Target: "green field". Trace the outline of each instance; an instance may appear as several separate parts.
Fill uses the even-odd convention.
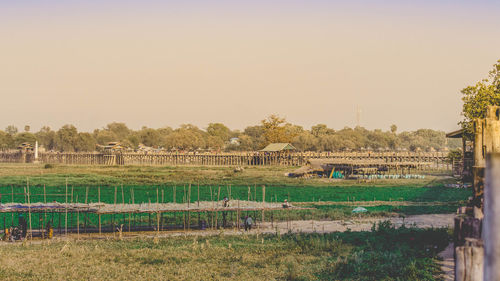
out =
[[[27,179],[34,185],[61,186],[67,182],[71,185],[78,186],[88,186],[139,185],[182,185],[190,183],[204,185],[238,185],[242,186],[251,185],[286,186],[351,186],[359,184],[356,180],[332,180],[316,178],[310,179],[289,178],[285,174],[292,171],[298,167],[271,166],[261,167],[257,166],[247,167],[241,172],[235,172],[233,167],[211,166],[107,166],[51,165],[49,169],[40,164],[0,164],[0,186],[19,185],[26,185]],[[368,183],[369,185],[385,187],[390,186],[434,186],[448,180],[439,179],[439,176],[447,175],[447,171],[420,171],[428,176],[424,180],[414,179],[378,180]]]
[[[1,245],[0,250],[0,275],[5,280],[18,280],[72,279],[77,280],[128,279],[132,276],[137,279],[191,280],[434,280],[440,269],[436,265],[436,253],[447,245],[449,236],[446,230],[405,228],[397,229],[385,223],[370,232],[352,232],[323,234],[288,234],[280,236],[227,236],[156,239],[142,238],[122,241],[112,240],[98,240],[55,242],[38,241],[28,247],[20,243]],[[233,199],[263,201],[263,186],[265,186],[265,200],[269,202],[281,202],[286,199],[307,210],[265,211],[265,221],[304,220],[336,220],[443,213],[452,213],[472,194],[470,189],[445,188],[443,184],[456,181],[440,170],[427,174],[425,179],[411,180],[378,180],[365,183],[353,180],[295,179],[284,175],[296,167],[252,167],[236,173],[231,167],[204,167],[72,166],[58,165],[46,168],[42,165],[0,164],[0,203],[27,202],[26,193],[29,185],[30,202],[82,202],[128,203],[183,202],[210,201],[227,196]],[[197,227],[199,219],[214,224],[214,214],[204,213],[167,213],[160,215],[162,228],[168,230],[183,228],[185,220],[193,227]],[[125,231],[130,218],[131,226],[156,226],[156,216],[148,214],[112,215],[101,216],[102,225],[109,230],[123,224]],[[66,220],[64,213],[34,214],[32,216],[32,228],[36,229],[50,221],[57,236],[64,231]],[[75,227],[79,221],[80,232],[85,232],[83,227],[97,228],[98,216],[94,214],[69,214],[67,218],[68,228]],[[18,214],[0,213],[0,226],[17,226]],[[241,212],[241,216],[250,215],[258,225],[262,216],[260,212]],[[369,212],[352,215],[352,209],[363,205]],[[230,223],[236,221],[236,212],[225,212]],[[220,214],[216,224],[222,225]]]
[[[255,236],[182,237],[163,239],[154,239],[146,238],[130,240],[94,240],[35,244],[28,246],[16,244],[8,244],[0,246],[0,274],[3,280],[128,280],[132,277],[139,280],[354,280],[435,280],[440,268],[436,264],[436,255],[448,244],[449,234],[444,229],[419,229],[402,227],[397,229],[386,223],[381,223],[371,232],[353,232],[322,234],[295,234]]]
[[[472,193],[469,189],[444,188],[444,183],[451,181],[435,172],[424,179],[416,180],[379,180],[371,182],[345,181],[318,179],[303,180],[285,177],[285,173],[295,167],[250,167],[241,172],[235,172],[229,167],[192,167],[186,166],[170,167],[108,166],[78,166],[56,165],[46,169],[44,165],[12,164],[0,164],[0,203],[16,202],[21,203],[27,202],[26,190],[29,183],[31,202],[79,202],[132,203],[132,197],[135,203],[175,202],[187,202],[189,196],[190,202],[216,200],[227,196],[234,200],[253,200],[262,201],[262,185],[266,186],[266,202],[282,202],[285,198],[292,202],[304,202],[315,203],[332,202],[327,205],[313,204],[308,205],[312,210],[293,211],[286,215],[275,212],[266,216],[266,220],[305,219],[350,219],[352,208],[364,205],[360,202],[382,201],[378,206],[367,206],[369,212],[361,215],[371,217],[435,213],[451,213]],[[167,225],[182,225],[184,218],[180,215],[164,214],[162,219]],[[0,225],[17,225],[17,215],[0,214]],[[151,224],[151,220],[147,214],[133,216],[131,220],[137,225]],[[103,215],[102,225],[126,221],[122,216]],[[54,226],[65,225],[64,219],[57,214],[49,214],[48,218]],[[88,214],[86,223],[90,226],[97,225],[97,216]],[[347,206],[334,203],[357,201],[356,206]],[[74,226],[77,220],[76,215],[70,215],[69,224]],[[38,228],[39,220],[36,214],[33,220],[33,228]],[[406,202],[422,202],[420,205],[405,206]],[[196,226],[198,217],[191,217],[191,224]],[[201,214],[201,219],[212,219],[208,214]],[[84,221],[83,215],[79,215],[80,224]],[[382,202],[393,202],[389,206]],[[394,200],[402,204],[394,205]]]
[[[209,201],[229,196],[233,199],[262,201],[262,186],[203,186],[191,185],[190,189],[188,185],[129,186],[105,186],[101,187],[93,186],[68,186],[67,190],[65,186],[45,186],[46,201],[69,202],[84,202],[87,195],[87,202],[123,203],[131,203],[133,193],[134,203],[163,202],[173,202],[175,193],[175,202],[187,202],[188,195],[191,190],[190,199],[192,203],[198,200],[198,189],[200,201]],[[440,187],[421,187],[409,186],[383,187],[364,185],[366,186],[356,186],[306,187],[265,186],[266,202],[281,202],[285,199],[295,202],[309,202],[330,201],[334,202],[351,201],[395,201],[438,202],[459,201],[467,199],[471,194],[470,189],[460,189]],[[14,202],[24,202],[28,199],[24,194],[26,186],[0,186],[1,203]],[[44,202],[44,186],[30,186],[30,202]],[[14,191],[14,196],[12,199],[12,191]]]
[[[282,202],[285,198],[292,202],[307,202],[312,203],[299,206],[313,209],[309,210],[295,210],[287,213],[279,212],[268,212],[265,217],[266,221],[323,219],[348,219],[353,217],[352,209],[358,206],[367,206],[368,212],[355,217],[373,217],[390,216],[395,214],[404,215],[439,213],[453,213],[470,194],[470,190],[439,187],[413,187],[409,186],[389,187],[366,186],[310,187],[290,187],[266,186],[266,201],[273,201]],[[69,186],[45,187],[45,199],[43,186],[30,186],[30,202],[80,202],[131,203],[133,194],[134,203],[163,202],[167,203],[174,202],[174,190],[175,192],[175,202],[187,202],[189,191],[189,185],[177,186],[111,186],[95,187]],[[219,186],[199,186],[199,201],[208,201],[230,195],[233,199],[262,201],[262,187],[250,186],[221,186],[219,192]],[[23,203],[27,201],[24,191],[26,187],[16,186],[2,186],[0,190],[2,203],[17,202]],[[85,215],[81,214],[77,220],[76,214],[70,214],[68,226],[75,226],[78,219],[82,228],[85,220],[89,227],[96,227],[99,219],[93,214]],[[102,215],[102,225],[128,224],[128,216],[114,215]],[[155,225],[155,215],[152,220],[149,214],[134,214],[131,219],[133,225]],[[162,214],[162,221],[167,225],[173,225],[182,226],[184,218],[182,214]],[[18,215],[3,213],[0,217],[0,226],[17,225]],[[64,214],[49,214],[47,219],[55,226],[64,228],[65,222]],[[210,214],[202,213],[199,218],[196,214],[191,216],[190,225],[198,225],[198,219],[209,221],[213,219]],[[191,203],[198,201],[198,186],[191,185]],[[39,220],[46,216],[33,215],[32,225],[36,230],[39,226]],[[343,202],[356,200],[355,205],[339,205],[334,202]],[[257,219],[261,218],[256,212],[245,213]],[[382,201],[375,206],[370,206],[373,200]],[[405,202],[413,202],[412,206],[406,206]],[[391,202],[391,205],[383,205],[384,201]],[[232,219],[236,215],[228,212]],[[17,194],[12,197],[12,191]],[[329,201],[326,206],[323,201]]]

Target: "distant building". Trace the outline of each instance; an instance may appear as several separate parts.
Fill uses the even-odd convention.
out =
[[[127,150],[128,149],[121,144],[122,143],[116,142],[109,142],[105,145],[97,145],[98,149],[102,151],[108,152],[112,152],[121,151]]]
[[[446,134],[446,138],[462,138],[462,150],[463,156],[460,162],[453,162],[453,173],[462,177],[463,180],[468,181],[472,180],[472,168],[474,164],[473,142],[467,139],[464,133],[464,129],[462,129]]]
[[[33,145],[31,143],[25,142],[23,143],[21,143],[17,148],[18,150],[25,151],[33,151],[34,149]]]
[[[240,141],[239,138],[235,137],[234,137],[230,139],[229,142],[230,145],[240,145]]]
[[[292,144],[288,143],[272,143],[268,145],[263,149],[259,151],[263,152],[282,152],[296,150],[296,149]]]

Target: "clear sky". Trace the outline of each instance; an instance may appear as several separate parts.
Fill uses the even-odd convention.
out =
[[[276,113],[305,128],[322,122],[335,129],[356,125],[356,107],[362,108],[361,125],[371,129],[376,128],[388,129],[391,124],[397,124],[401,131],[428,128],[450,131],[457,127],[461,111],[460,89],[485,77],[500,55],[500,1],[404,1],[359,1],[284,0],[220,1],[88,0],[84,1],[0,0],[0,129],[12,123],[20,128],[28,123],[35,131],[45,124],[57,130],[62,125],[70,123],[85,131],[102,127],[113,121],[126,122],[131,128],[177,126],[184,123],[192,123],[203,128],[210,122],[221,122],[236,130],[257,123],[269,114]]]

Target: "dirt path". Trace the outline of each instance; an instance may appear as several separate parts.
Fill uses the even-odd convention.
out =
[[[370,231],[374,223],[388,220],[397,226],[403,225],[403,218],[391,217],[387,218],[372,218],[349,220],[344,221],[340,220],[324,220],[320,221],[314,220],[282,222],[276,223],[265,223],[255,226],[251,231],[245,232],[243,228],[239,230],[235,229],[208,230],[174,231],[163,231],[159,233],[153,231],[143,232],[134,232],[130,233],[124,232],[122,238],[127,239],[142,237],[147,237],[152,238],[157,237],[188,236],[238,235],[247,234],[273,234],[278,232],[282,234],[290,231],[294,233],[326,233],[351,230],[352,231]],[[453,222],[454,214],[428,214],[424,215],[419,215],[409,216],[404,219],[404,224],[409,225],[414,225],[421,228],[436,227],[453,227]],[[115,239],[119,238],[119,234],[115,232],[114,234],[110,233],[102,234],[81,234],[78,239]],[[77,234],[69,234],[67,238],[63,237],[55,237],[53,240],[77,239]],[[32,242],[36,243],[37,239]]]
[[[300,207],[314,205],[334,205],[357,206],[378,206],[382,205],[399,206],[429,206],[444,205],[457,204],[462,202],[460,201],[443,201],[445,202],[439,201],[423,202],[417,201],[323,201],[319,202],[294,202],[293,205]]]
[[[274,234],[278,232],[282,234],[287,232],[298,233],[320,233],[341,232],[349,230],[354,231],[370,231],[374,223],[389,220],[396,226],[407,225],[413,225],[420,228],[439,227],[453,227],[453,219],[456,214],[427,214],[425,215],[419,215],[409,216],[405,218],[392,217],[382,218],[372,218],[348,220],[324,220],[320,221],[314,220],[296,221],[273,223],[265,223],[255,226],[251,231],[245,232],[243,228],[239,230],[235,229],[208,230],[174,231],[163,231],[159,233],[153,231],[128,233],[123,231],[122,239],[131,239],[140,237],[144,238],[186,236],[203,236],[226,235],[259,234]],[[113,233],[104,233],[100,235],[96,233],[78,235],[73,233],[66,236],[56,236],[51,241],[74,240],[79,239],[83,240],[94,239],[116,239],[120,238],[119,232]],[[33,240],[24,242],[36,244],[50,241],[35,239]],[[9,242],[0,242],[0,245],[6,244]],[[21,243],[15,243],[20,245]]]
[[[454,272],[454,244],[452,243],[448,245],[446,249],[442,251],[439,255],[443,260],[438,262],[443,272],[444,273],[438,277],[442,277],[443,280],[448,281],[452,281],[455,279]]]
[[[282,233],[290,231],[308,233],[315,232],[324,233],[340,231],[346,231],[349,229],[353,231],[370,231],[374,223],[388,220],[397,226],[401,226],[403,223],[407,225],[414,225],[420,228],[437,227],[453,227],[453,222],[454,214],[428,214],[424,215],[419,215],[409,216],[405,218],[394,217],[386,218],[372,218],[348,220],[318,221],[313,220],[303,221],[291,221],[290,223],[284,222],[274,223],[272,226],[271,223],[264,223],[261,227],[261,232],[276,232],[276,229]]]

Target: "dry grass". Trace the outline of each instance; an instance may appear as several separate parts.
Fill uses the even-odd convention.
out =
[[[314,279],[312,271],[305,269],[318,258],[313,255],[301,253],[299,249],[291,249],[288,243],[274,239],[265,241],[254,237],[244,238],[200,238],[148,239],[121,242],[113,240],[107,241],[63,242],[25,246],[20,244],[0,246],[0,263],[2,267],[0,274],[6,280],[128,280],[132,278],[136,280],[282,280],[290,273],[300,275],[310,280]],[[288,268],[291,264],[298,270]]]

